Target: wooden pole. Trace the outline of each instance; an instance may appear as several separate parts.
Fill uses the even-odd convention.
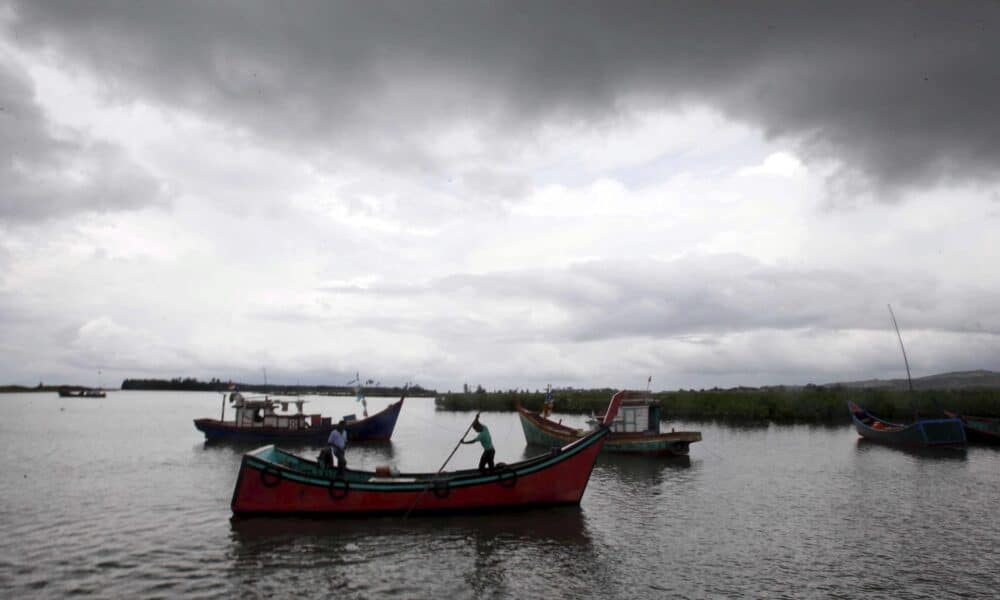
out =
[[[907,373],[909,394],[913,405],[914,413],[914,419],[918,420],[918,413],[917,406],[915,401],[910,370],[908,365],[908,361],[898,325],[891,307],[891,304],[887,304],[893,324],[897,334],[903,355],[905,368]]]
[[[468,433],[472,428],[472,424],[477,421],[481,413],[477,413],[476,417],[463,434],[460,440],[439,469],[435,475],[435,477],[440,474],[448,463],[464,440]],[[406,519],[433,482],[432,480],[421,492],[414,501],[404,515],[404,519]]]

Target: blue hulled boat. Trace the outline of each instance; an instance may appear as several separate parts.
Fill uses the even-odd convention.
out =
[[[858,435],[871,440],[889,444],[919,447],[942,446],[958,446],[966,444],[966,434],[961,420],[957,418],[927,419],[920,419],[910,424],[899,424],[886,421],[875,416],[853,402],[848,401],[848,407]]]
[[[304,400],[283,400],[266,397],[262,399],[247,399],[238,392],[234,392],[228,397],[235,410],[235,417],[232,421],[206,418],[194,420],[195,427],[204,433],[207,441],[225,440],[270,443],[275,442],[324,444],[336,424],[331,418],[316,414],[307,415],[303,413]],[[400,399],[379,412],[361,419],[350,417],[345,418],[345,428],[351,441],[389,441],[405,398],[405,394]],[[289,404],[297,407],[297,412],[278,412],[287,411]]]

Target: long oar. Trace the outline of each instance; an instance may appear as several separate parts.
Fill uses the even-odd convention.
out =
[[[477,413],[476,417],[463,434],[460,440],[439,469],[435,475],[435,477],[440,474],[453,456],[471,429],[473,424],[478,420],[480,413]],[[406,519],[430,486],[427,484],[411,505],[404,515],[404,519]]]

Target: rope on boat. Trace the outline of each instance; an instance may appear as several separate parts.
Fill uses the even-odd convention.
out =
[[[720,455],[714,452],[707,446],[706,446],[703,441],[701,447],[703,448],[711,454],[724,461],[724,458]]]
[[[407,413],[407,419],[414,418],[426,424],[447,432],[450,434],[454,431],[448,427],[435,422],[430,420],[425,419],[419,416]],[[466,434],[468,431],[466,429]]]

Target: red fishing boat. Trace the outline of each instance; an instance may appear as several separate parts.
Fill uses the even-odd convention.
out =
[[[264,447],[244,455],[231,504],[234,515],[277,514],[318,514],[341,515],[424,512],[446,512],[534,507],[552,505],[578,504],[586,488],[593,466],[605,440],[624,394],[620,392],[611,399],[604,426],[569,444],[530,459],[506,465],[500,464],[491,473],[472,470],[417,474],[395,473],[382,468],[375,472],[346,470],[342,478],[334,478],[335,470],[322,467],[319,463],[270,446]]]

